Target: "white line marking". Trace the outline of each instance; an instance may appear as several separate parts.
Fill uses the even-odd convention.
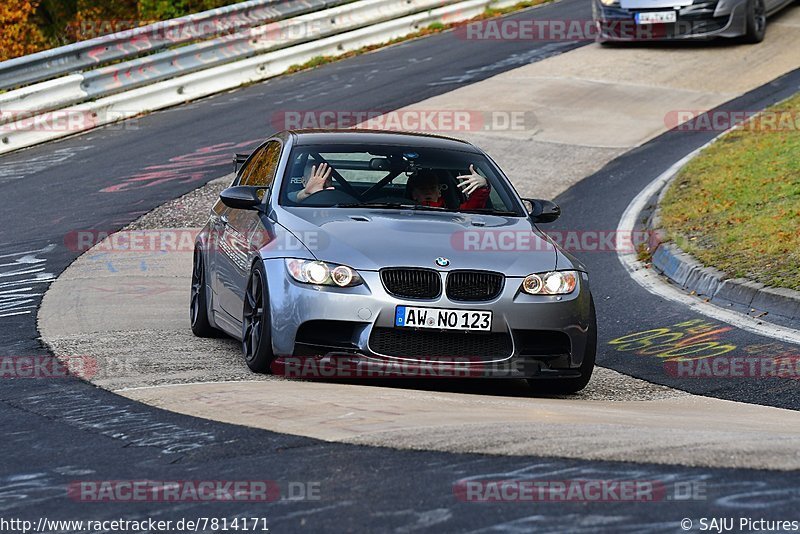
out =
[[[31,314],[36,308],[35,304],[34,306],[28,306],[26,311],[20,311],[8,313],[0,314],[0,318],[2,318],[21,315],[27,314]]]
[[[679,290],[660,279],[653,269],[646,269],[637,259],[635,252],[624,252],[624,247],[617,247],[618,259],[628,272],[632,279],[648,291],[667,300],[686,305],[692,311],[725,322],[743,330],[789,343],[800,344],[800,331],[790,328],[759,321],[743,313],[724,309],[691,296]],[[617,230],[617,235],[632,235],[638,215],[642,212],[650,198],[654,195],[687,163],[701,151],[713,143],[727,132],[723,133],[678,161],[653,181],[632,200],[621,217]]]

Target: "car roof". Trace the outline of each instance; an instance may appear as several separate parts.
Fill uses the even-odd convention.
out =
[[[388,131],[361,129],[340,129],[334,130],[312,129],[287,130],[287,133],[293,136],[295,145],[340,144],[367,144],[401,146],[408,146],[455,150],[480,153],[482,152],[469,142],[458,139],[438,135],[423,133]]]

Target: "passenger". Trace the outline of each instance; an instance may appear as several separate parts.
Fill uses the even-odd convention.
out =
[[[332,169],[327,163],[320,163],[318,167],[310,162],[305,165],[303,178],[302,179],[303,189],[296,192],[289,192],[289,199],[296,202],[301,202],[313,194],[323,190],[330,190],[334,189],[331,177]]]
[[[438,207],[447,207],[444,199],[441,194],[442,186],[437,175],[432,170],[424,169],[409,177],[408,184],[412,199],[425,206]],[[470,174],[456,177],[460,182],[457,186],[468,198],[458,206],[460,210],[471,210],[485,208],[490,194],[490,188],[486,179],[475,171],[474,166],[470,165]]]

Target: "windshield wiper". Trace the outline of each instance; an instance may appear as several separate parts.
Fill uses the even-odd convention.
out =
[[[394,209],[407,209],[415,211],[434,211],[445,212],[454,211],[443,207],[427,206],[421,204],[403,203],[398,203],[391,202],[389,203],[349,203],[337,204],[333,207],[346,208],[371,208]]]
[[[427,206],[423,204],[418,204],[394,202],[383,203],[381,202],[371,203],[343,203],[334,205],[334,207],[343,208],[373,208],[396,209],[408,209],[416,211],[431,211],[455,213],[474,213],[511,216],[518,216],[518,212],[503,210],[497,210],[489,208],[481,208],[469,210],[453,209],[435,206]]]
[[[518,212],[513,211],[509,210],[498,210],[491,208],[475,208],[477,209],[461,210],[461,212],[466,213],[485,214],[503,216],[520,216]]]
[[[415,210],[432,211],[449,212],[453,210],[444,207],[430,206],[421,204],[417,204],[412,208]]]
[[[414,204],[401,203],[343,203],[339,204],[335,204],[334,207],[343,208],[376,208],[399,209],[412,209],[416,208]]]

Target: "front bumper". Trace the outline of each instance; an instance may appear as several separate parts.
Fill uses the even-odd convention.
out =
[[[635,22],[636,12],[655,11],[669,11],[671,8],[660,8],[636,10],[622,9],[620,5],[606,6],[598,0],[593,0],[593,14],[596,25],[598,41],[639,42],[726,37],[730,38],[742,36],[746,30],[746,14],[747,4],[746,0],[727,0],[695,1],[692,5],[681,7],[676,11],[678,20],[674,23],[639,25]]]
[[[311,358],[326,362],[346,362],[349,368],[361,366],[373,370],[386,366],[391,374],[403,369],[412,372],[434,368],[445,375],[452,371],[455,376],[520,377],[575,377],[584,358],[591,324],[588,276],[582,273],[578,287],[572,294],[561,296],[533,296],[518,291],[523,278],[506,278],[502,292],[497,298],[486,302],[458,302],[449,300],[445,294],[430,300],[399,299],[385,291],[378,272],[359,272],[366,284],[350,288],[335,288],[301,284],[289,278],[282,259],[265,260],[269,288],[273,352],[281,360],[298,363],[298,358]],[[394,328],[395,308],[399,305],[471,310],[492,310],[493,316],[491,333],[470,333],[424,329]]]

